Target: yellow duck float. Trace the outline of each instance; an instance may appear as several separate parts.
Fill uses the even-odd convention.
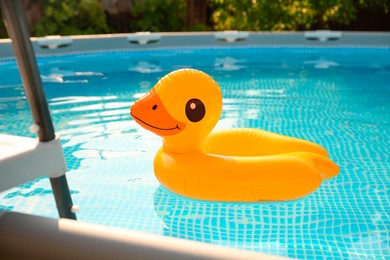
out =
[[[281,201],[297,199],[307,195],[317,189],[323,181],[338,175],[339,167],[328,158],[326,150],[319,145],[303,140],[285,136],[257,129],[232,129],[212,131],[219,119],[222,109],[222,97],[220,89],[216,82],[207,74],[193,69],[182,69],[170,73],[159,80],[152,90],[133,104],[130,113],[134,120],[144,128],[162,137],[164,146],[155,154],[154,169],[156,177],[163,186],[175,193],[189,198],[212,201],[239,202],[270,201]]]

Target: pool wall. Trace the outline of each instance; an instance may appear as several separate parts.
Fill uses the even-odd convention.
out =
[[[203,47],[208,46],[223,47],[266,46],[270,47],[287,46],[298,47],[296,46],[313,47],[329,47],[333,46],[338,47],[342,46],[349,47],[390,47],[390,33],[384,32],[356,32],[322,31],[314,31],[310,32],[250,32],[241,38],[239,34],[241,32],[236,32],[239,41],[230,42],[218,40],[215,32],[167,33],[150,34],[159,37],[159,39],[146,44],[140,44],[129,39],[129,38],[138,34],[118,34],[98,35],[76,36],[68,36],[61,38],[64,44],[57,38],[53,39],[41,38],[31,38],[35,52],[37,56],[42,56],[63,54],[79,52],[87,52],[111,50],[139,50],[176,47]],[[0,58],[9,58],[14,57],[10,39],[4,39],[0,41]],[[56,48],[49,48],[43,45],[51,40],[56,41],[60,47]]]

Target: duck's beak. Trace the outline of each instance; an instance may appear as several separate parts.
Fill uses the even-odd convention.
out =
[[[186,124],[175,119],[171,116],[164,106],[161,100],[153,88],[151,91],[134,103],[130,110],[130,113],[132,117],[139,125],[148,130],[160,136],[167,136],[176,134],[180,132],[185,128]]]

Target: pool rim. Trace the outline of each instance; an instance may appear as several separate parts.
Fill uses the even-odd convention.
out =
[[[222,32],[202,32],[154,33],[158,39],[145,44],[132,41],[130,37],[137,37],[137,33],[128,34],[79,35],[47,38],[45,37],[32,37],[31,39],[34,50],[37,57],[48,56],[54,56],[64,54],[82,53],[106,51],[154,50],[176,48],[208,48],[213,47],[220,48],[261,47],[267,47],[271,48],[284,47],[306,48],[311,47],[321,48],[325,47],[330,48],[336,47],[349,48],[390,48],[390,32],[363,32],[341,31],[331,31],[322,30],[318,31],[282,32],[249,32],[237,41],[230,42],[218,40],[216,35]],[[14,54],[12,48],[10,39],[0,39],[0,59],[13,58]],[[331,37],[327,40],[321,40],[321,33],[335,33],[335,37]],[[319,38],[307,36],[312,32],[319,32]],[[46,44],[51,41],[56,42],[53,49]]]

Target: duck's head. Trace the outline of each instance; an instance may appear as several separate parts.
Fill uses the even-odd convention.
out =
[[[216,82],[207,74],[197,70],[191,69],[182,69],[169,73],[156,83],[153,89],[135,103],[131,108],[131,115],[136,122],[146,129],[162,137],[165,149],[171,152],[178,153],[184,153],[202,151],[202,146],[204,141],[219,119],[222,109],[222,96],[219,88]]]

